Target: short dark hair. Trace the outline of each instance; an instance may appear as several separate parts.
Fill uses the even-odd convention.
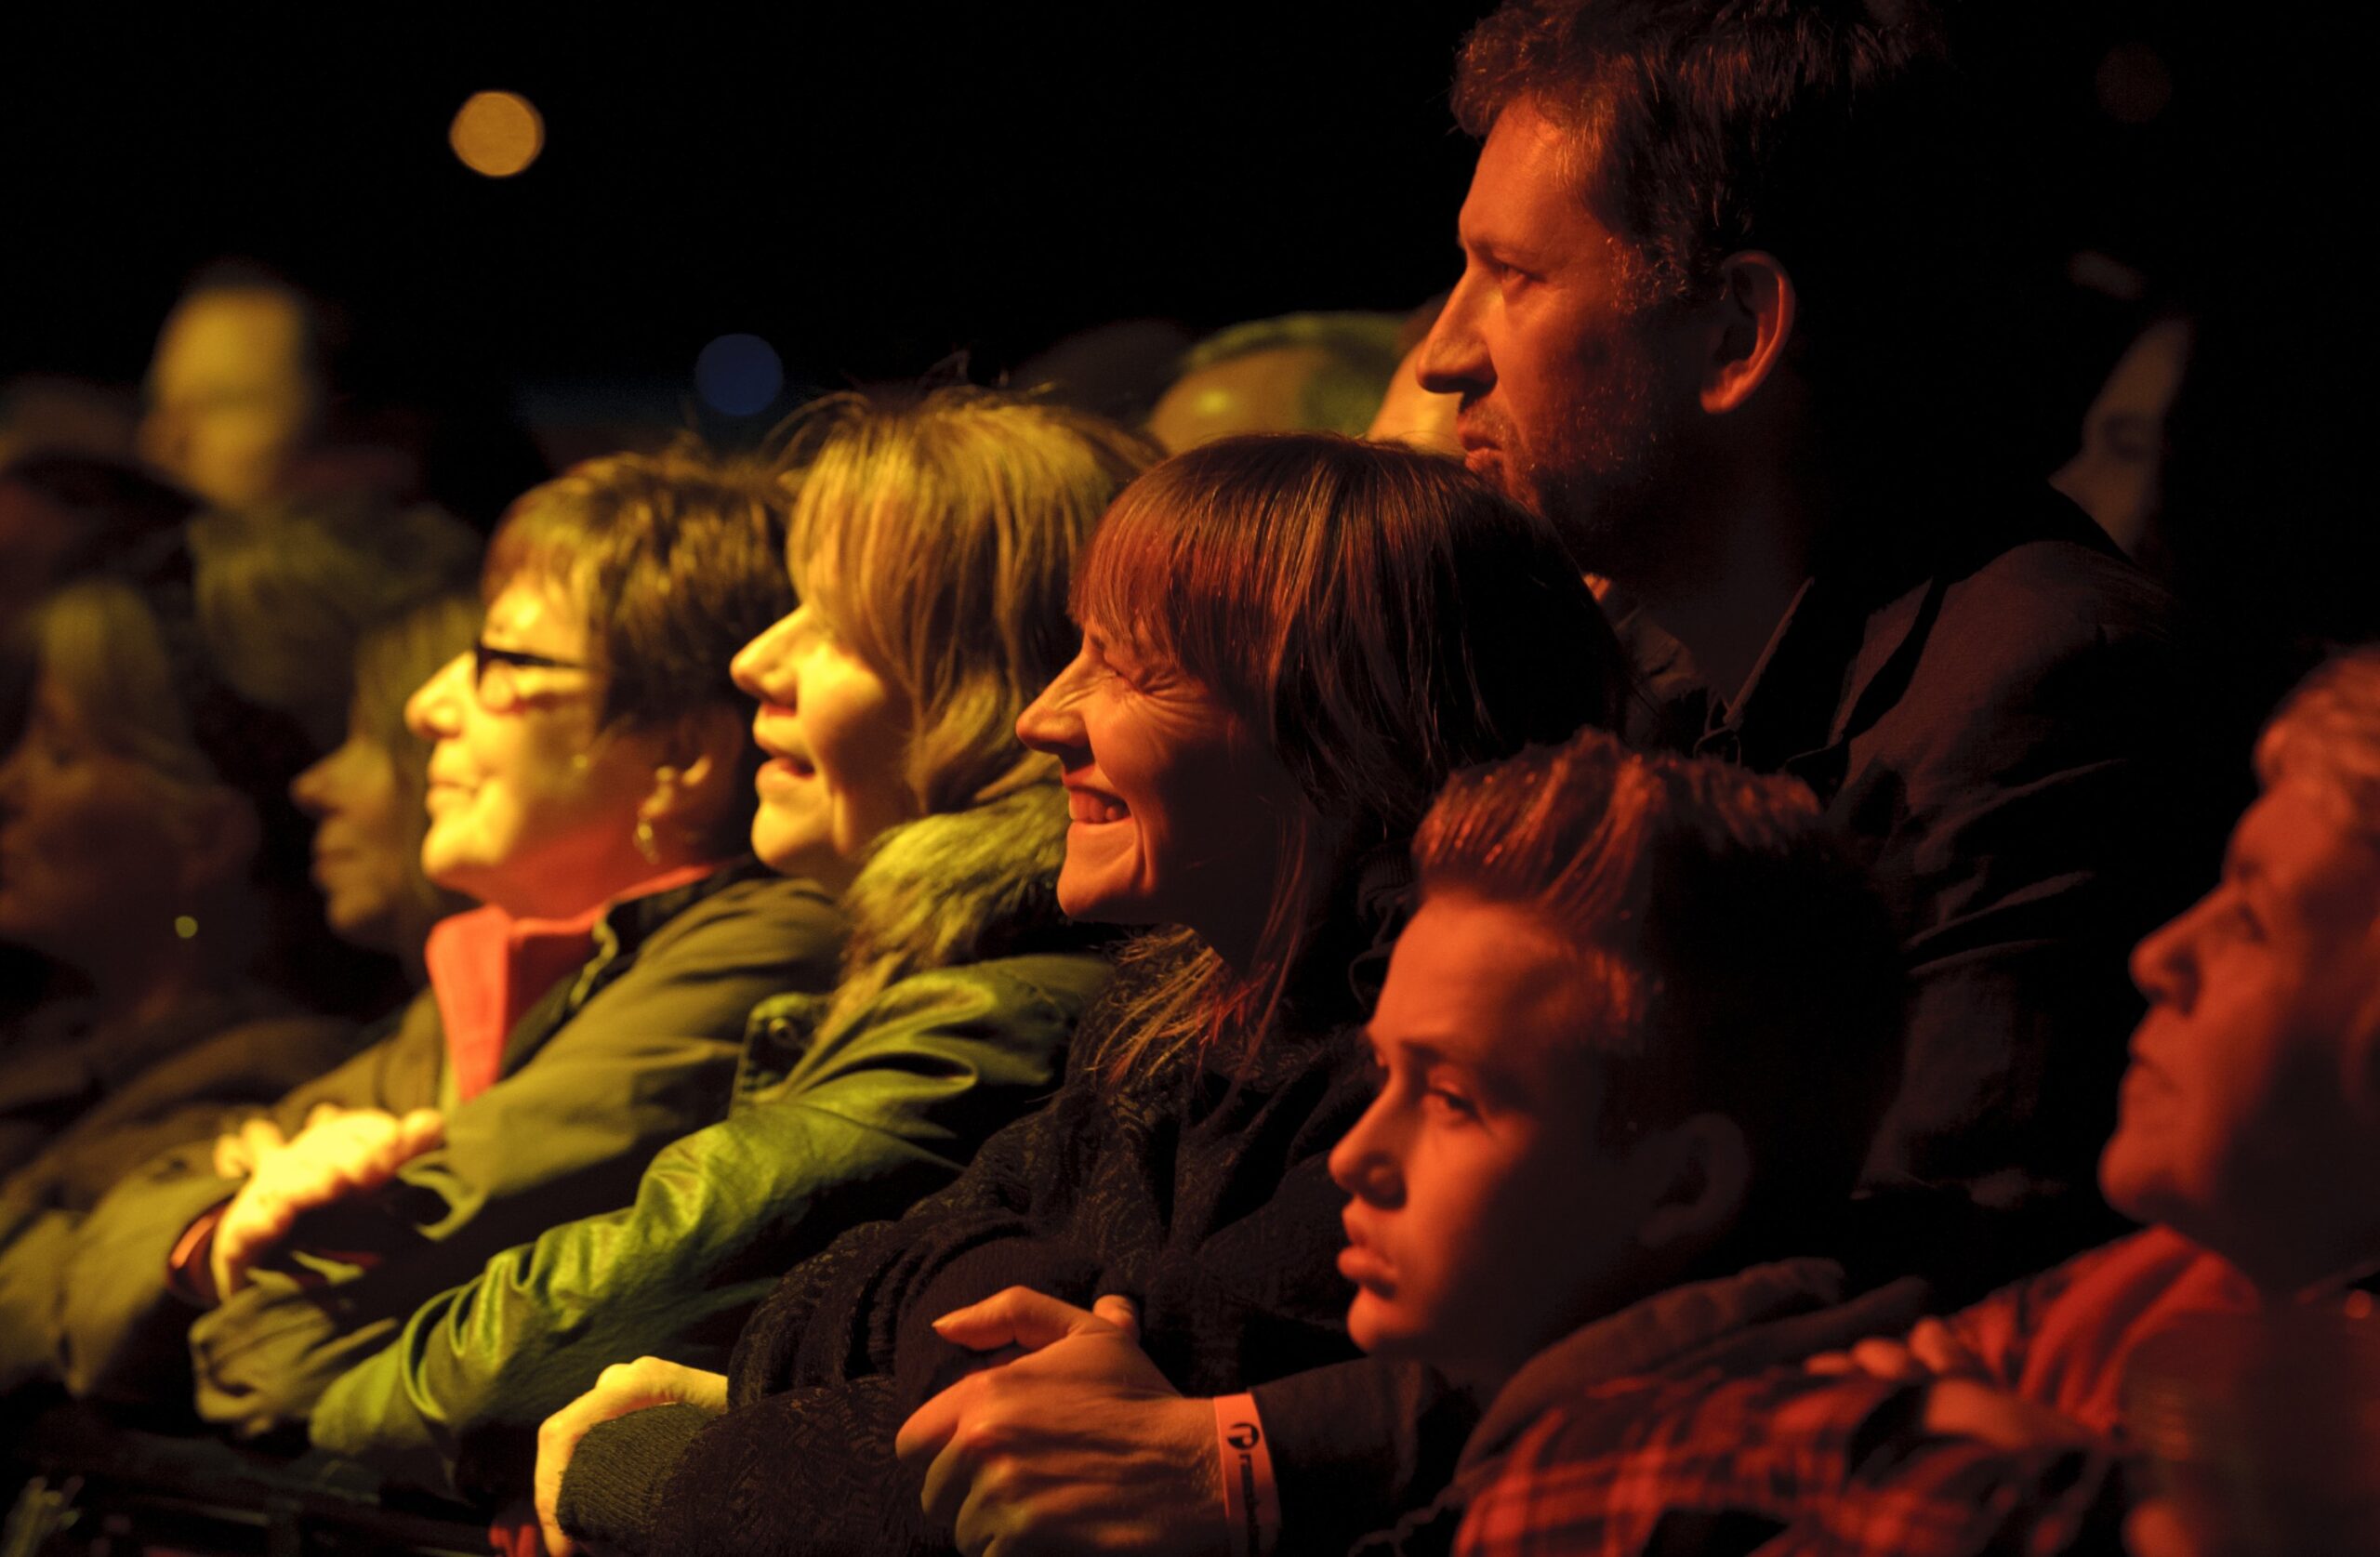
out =
[[[795,598],[785,561],[787,494],[771,470],[757,461],[716,456],[688,442],[655,455],[622,454],[588,460],[524,494],[511,506],[491,545],[483,576],[483,596],[490,600],[516,577],[542,578],[557,585],[583,610],[596,666],[607,675],[601,719],[605,727],[659,732],[707,708],[726,707],[747,717],[754,704],[734,686],[728,668],[735,652],[793,609]],[[740,746],[741,769],[731,790],[738,798],[721,820],[718,843],[739,848],[758,801],[750,785],[761,755],[748,740]]]
[[[1975,218],[1985,146],[1971,99],[1951,65],[1947,27],[1925,0],[1510,0],[1470,33],[1459,54],[1452,105],[1464,130],[1483,139],[1505,109],[1523,100],[1571,135],[1578,193],[1632,252],[1646,303],[1714,296],[1721,261],[1748,248],[1771,252],[1795,282],[1799,320],[1791,351],[1806,377],[1823,384],[1844,423],[1895,412],[1924,442],[1939,401],[1908,392],[1933,336],[1910,322],[1956,288],[2015,284],[1981,246],[2014,240]]]
[[[1906,982],[1886,907],[1825,826],[1815,797],[1799,782],[1708,760],[1634,753],[1592,728],[1565,742],[1455,775],[1419,828],[1413,851],[1422,895],[1461,894],[1525,910],[1578,954],[1582,1023],[1605,1078],[1601,1129],[1620,1136],[1709,1111],[1733,1118],[1752,1147],[1752,1183],[1739,1241],[1786,1241],[1807,1234],[1812,1214],[1841,1205],[1855,1186],[1869,1143],[1897,1085]]]

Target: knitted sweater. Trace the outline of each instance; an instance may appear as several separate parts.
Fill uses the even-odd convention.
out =
[[[746,1328],[731,1366],[731,1411],[714,1421],[685,1406],[641,1411],[598,1428],[582,1440],[562,1489],[562,1523],[574,1533],[628,1551],[885,1552],[945,1550],[948,1533],[923,1529],[918,1484],[895,1464],[892,1439],[906,1415],[964,1371],[971,1356],[931,1332],[932,1318],[1017,1284],[1079,1304],[1119,1292],[1140,1303],[1145,1348],[1156,1366],[1187,1395],[1214,1395],[1291,1377],[1346,1380],[1334,1392],[1367,1426],[1392,1415],[1412,1423],[1393,1458],[1428,1462],[1415,1481],[1443,1480],[1473,1413],[1440,1409],[1447,1391],[1411,1383],[1362,1360],[1343,1332],[1352,1290],[1335,1269],[1342,1196],[1328,1177],[1326,1155],[1369,1102],[1369,1071],[1331,1021],[1273,1035],[1236,1077],[1183,1066],[1117,1087],[1078,1073],[1047,1108],[995,1136],[959,1181],[895,1221],[857,1228],[790,1274]],[[1395,1503],[1348,1510],[1343,1535],[1377,1525]],[[1282,1467],[1285,1513],[1293,1504],[1293,1467]]]

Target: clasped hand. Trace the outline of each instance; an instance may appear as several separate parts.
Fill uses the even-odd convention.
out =
[[[895,1452],[911,1472],[924,1467],[923,1506],[930,1521],[953,1528],[956,1546],[969,1557],[1014,1557],[1051,1552],[1212,1553],[1228,1550],[1211,1403],[1182,1396],[1140,1349],[1136,1309],[1123,1297],[1102,1297],[1089,1312],[1020,1287],[935,1321],[942,1339],[971,1351],[1021,1352],[971,1375],[927,1401],[898,1431]]]
[[[539,1429],[534,1483],[535,1521],[548,1557],[571,1557],[580,1550],[559,1524],[559,1500],[563,1479],[581,1439],[595,1426],[648,1407],[675,1404],[692,1405],[715,1417],[727,1411],[726,1376],[646,1356],[634,1362],[606,1366],[593,1388],[546,1419]],[[527,1550],[523,1523],[509,1517],[499,1521],[491,1537],[499,1551]]]
[[[217,1141],[214,1155],[217,1173],[229,1178],[245,1175],[246,1181],[216,1224],[209,1269],[218,1301],[246,1286],[252,1266],[284,1238],[302,1213],[376,1188],[389,1181],[406,1163],[443,1142],[443,1119],[435,1110],[418,1109],[399,1116],[378,1109],[343,1109],[325,1103],[313,1110],[297,1137],[285,1140],[271,1122],[258,1118]]]

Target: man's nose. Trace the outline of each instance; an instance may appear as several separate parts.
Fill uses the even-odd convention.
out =
[[[1425,339],[1416,368],[1421,386],[1433,393],[1476,393],[1493,385],[1494,368],[1478,327],[1478,312],[1486,304],[1485,276],[1474,269],[1467,269]]]

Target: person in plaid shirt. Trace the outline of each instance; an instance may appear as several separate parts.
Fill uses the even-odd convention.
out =
[[[1822,1257],[1892,1086],[1904,985],[1884,907],[1821,824],[1816,798],[1800,784],[1708,760],[1633,754],[1608,734],[1591,732],[1453,779],[1421,827],[1413,851],[1421,900],[1395,946],[1367,1036],[1382,1075],[1380,1093],[1331,1154],[1332,1177],[1349,1194],[1341,1270],[1355,1286],[1347,1329],[1375,1357],[1423,1363],[1491,1400],[1446,1498],[1389,1539],[1401,1551],[1441,1549],[1466,1496],[1515,1434],[1546,1410],[1613,1379],[1723,1358],[1735,1366],[1794,1357],[1884,1317],[1876,1301],[1843,1306],[1844,1271]],[[1913,1317],[1910,1293],[1885,1293],[1883,1307]]]
[[[2264,732],[2255,753],[2263,791],[2234,830],[2218,885],[2198,904],[2139,943],[2131,972],[2152,1006],[2135,1035],[2116,1128],[2098,1169],[2109,1203],[2149,1226],[1950,1316],[1797,1368],[1636,1377],[1579,1392],[1524,1431],[1472,1498],[1456,1550],[1467,1554],[1713,1551],[1938,1555],[2129,1549],[2143,1557],[2224,1550],[2221,1524],[2254,1517],[2282,1532],[2277,1550],[2360,1551],[2380,1529],[2380,1501],[2364,1461],[2361,1490],[2315,1475],[2260,1507],[2151,1497],[2132,1471],[2127,1366],[2164,1335],[2207,1350],[2191,1323],[2253,1314],[2289,1323],[2336,1311],[2353,1326],[2374,1324],[2371,1289],[2380,1260],[2380,645],[2339,655],[2304,682]],[[2372,1443],[2293,1428],[2241,1396],[2227,1402],[2249,1462],[2272,1478],[2280,1458],[2339,1456],[2347,1478]],[[2367,1376],[2335,1383],[2344,1419],[2374,1415]],[[2320,1387],[2288,1398],[2285,1411],[2317,1416],[2327,1407]]]

